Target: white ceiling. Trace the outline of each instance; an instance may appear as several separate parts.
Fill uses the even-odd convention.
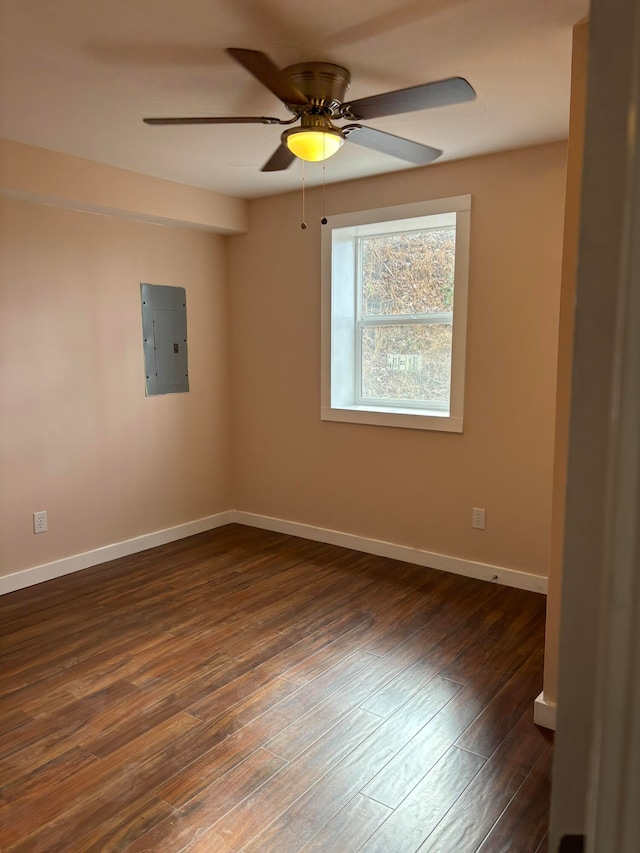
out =
[[[300,187],[300,161],[286,172],[262,173],[259,169],[278,145],[281,128],[267,125],[150,127],[140,121],[144,115],[271,115],[288,118],[286,108],[223,51],[226,46],[263,50],[281,67],[300,61],[329,61],[349,68],[352,75],[350,100],[456,75],[467,78],[479,94],[475,102],[368,121],[371,126],[443,149],[443,161],[566,138],[568,127],[571,27],[588,13],[588,0],[322,0],[314,3],[297,0],[0,0],[0,133],[2,137],[249,199]],[[349,143],[325,165],[328,182],[408,168],[405,163]],[[310,185],[322,181],[322,166],[307,163],[306,180]]]

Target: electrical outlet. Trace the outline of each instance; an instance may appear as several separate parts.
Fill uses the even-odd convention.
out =
[[[477,508],[475,506],[472,510],[472,527],[481,530],[485,530],[486,526],[486,513],[484,508]]]
[[[42,533],[47,531],[47,511],[41,511],[33,513],[33,525],[35,534]]]

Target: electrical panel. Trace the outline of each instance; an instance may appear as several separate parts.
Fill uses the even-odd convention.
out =
[[[186,301],[186,293],[185,288],[142,283],[141,288],[143,340],[147,396],[171,393],[185,392],[189,391]]]

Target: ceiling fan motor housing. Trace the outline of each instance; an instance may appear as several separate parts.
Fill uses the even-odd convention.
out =
[[[289,66],[282,71],[309,100],[312,107],[322,107],[322,114],[335,115],[339,113],[351,80],[350,72],[343,67],[329,63],[317,62],[307,62]],[[286,105],[291,112],[299,114],[305,110],[298,105]]]

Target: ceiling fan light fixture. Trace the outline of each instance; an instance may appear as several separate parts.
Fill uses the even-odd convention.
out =
[[[323,62],[305,62],[292,65],[280,70],[267,55],[259,51],[229,47],[226,52],[284,104],[294,118],[286,119],[270,116],[235,116],[163,117],[143,118],[144,122],[151,125],[240,124],[290,125],[300,120],[299,127],[289,129],[281,135],[281,143],[262,167],[263,172],[285,171],[297,159],[321,162],[333,156],[348,138],[349,142],[418,166],[428,165],[444,153],[439,149],[360,124],[361,120],[389,116],[472,101],[476,96],[474,89],[463,77],[451,77],[346,102],[345,97],[352,76],[345,67]],[[332,124],[332,118],[357,122],[339,128]]]
[[[334,155],[341,148],[345,141],[345,137],[339,129],[329,126],[303,127],[289,129],[282,134],[282,143],[297,157],[306,161],[315,162],[323,161]]]

